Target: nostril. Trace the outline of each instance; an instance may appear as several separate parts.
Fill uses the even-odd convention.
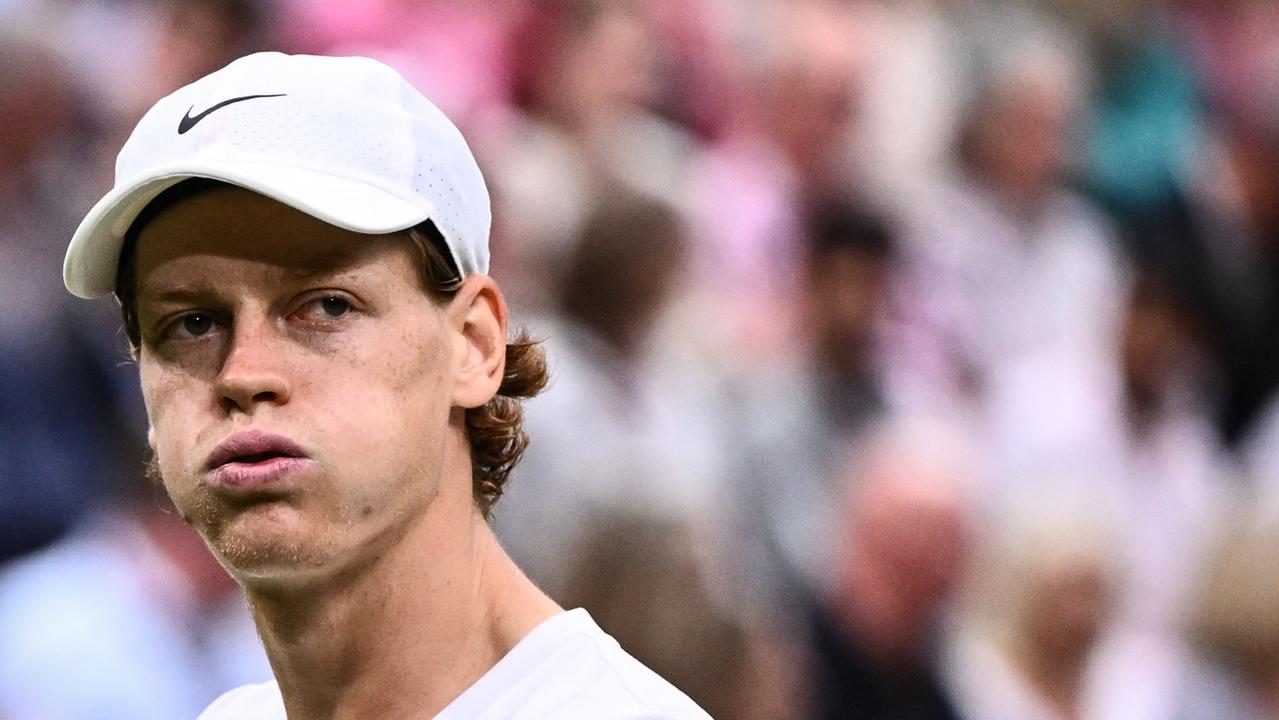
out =
[[[228,412],[236,411],[249,412],[255,405],[279,405],[287,402],[290,395],[290,382],[284,373],[271,370],[249,372],[224,373],[218,380],[217,392],[224,410]]]

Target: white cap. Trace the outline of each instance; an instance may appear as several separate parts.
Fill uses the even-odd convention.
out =
[[[406,229],[429,219],[439,228],[462,275],[487,274],[491,216],[489,195],[476,161],[458,129],[394,70],[370,58],[288,55],[272,52],[248,55],[158,101],[142,118],[117,157],[114,188],[93,207],[73,235],[64,263],[64,283],[74,295],[90,299],[113,293],[123,238],[140,211],[163,190],[187,178],[212,178],[258,192],[333,225],[359,233],[382,234]]]

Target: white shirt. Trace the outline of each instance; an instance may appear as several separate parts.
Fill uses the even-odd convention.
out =
[[[547,619],[524,638],[493,667],[435,717],[439,720],[570,720],[577,718],[596,720],[709,720],[709,716],[685,695],[625,652],[612,637],[603,632],[584,609],[578,608]],[[285,711],[277,683],[273,682],[237,688],[215,701],[197,720],[286,720]]]

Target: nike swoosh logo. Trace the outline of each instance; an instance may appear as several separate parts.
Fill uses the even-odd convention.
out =
[[[258,98],[279,97],[287,95],[282,93],[280,94],[263,94],[238,97],[229,99],[216,104],[193,117],[189,114],[194,107],[192,105],[180,121],[177,132],[180,134],[184,134],[211,113],[228,105],[235,103]]]

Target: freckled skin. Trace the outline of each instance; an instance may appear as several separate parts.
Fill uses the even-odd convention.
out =
[[[364,236],[341,230],[248,191],[226,187],[181,200],[155,217],[140,233],[136,257],[139,311],[143,340],[138,363],[159,466],[166,487],[184,517],[204,536],[217,556],[242,583],[304,579],[312,568],[317,579],[360,567],[402,539],[440,491],[445,434],[457,431],[458,414],[451,407],[454,349],[447,336],[447,313],[422,290],[406,239]],[[286,436],[302,447],[314,462],[277,492],[249,498],[228,496],[206,482],[206,459],[216,445],[234,432],[255,428]]]

